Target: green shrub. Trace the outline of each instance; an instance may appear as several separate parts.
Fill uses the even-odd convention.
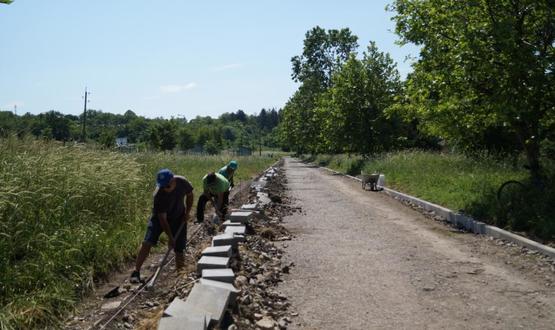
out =
[[[483,154],[476,154],[471,157],[459,154],[411,150],[377,155],[364,159],[360,156],[334,155],[319,155],[311,157],[316,163],[350,175],[362,173],[385,173],[386,186],[469,215],[488,223],[512,230],[526,232],[538,239],[553,240],[555,236],[555,178],[554,165],[546,167],[547,178],[541,189],[527,189],[513,192],[514,198],[522,201],[511,214],[507,214],[506,205],[497,201],[497,191],[502,184],[509,180],[519,180],[529,187],[533,186],[527,182],[528,173],[513,160],[504,160]]]

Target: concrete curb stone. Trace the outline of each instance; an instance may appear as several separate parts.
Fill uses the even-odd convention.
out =
[[[499,239],[506,240],[527,248],[535,250],[551,258],[555,259],[555,249],[550,247],[504,230],[495,226],[491,226],[467,216],[453,211],[447,208],[441,206],[418,198],[407,194],[402,193],[386,187],[382,187],[385,193],[395,198],[413,203],[421,207],[426,211],[430,211],[443,218],[454,225],[459,226],[473,233],[490,236]],[[349,178],[362,183],[361,179],[349,175],[343,175]],[[343,174],[334,170],[324,167],[320,167],[335,174]],[[382,180],[385,182],[385,176]]]

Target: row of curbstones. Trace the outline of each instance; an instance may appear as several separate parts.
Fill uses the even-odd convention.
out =
[[[385,187],[385,178],[381,179],[378,185],[387,194],[396,199],[414,204],[420,207],[426,211],[434,213],[448,222],[457,227],[463,228],[468,231],[476,234],[485,235],[498,239],[505,240],[538,252],[555,259],[555,249],[521,236],[512,233],[497,227],[485,223],[436,204],[394,190],[389,188]],[[334,170],[324,167],[324,169],[337,175],[343,175],[343,174]],[[344,176],[362,183],[362,179],[348,175]]]
[[[245,241],[246,229],[246,224],[263,213],[265,206],[271,202],[267,193],[263,192],[268,180],[277,174],[276,168],[272,166],[257,180],[252,183],[251,189],[257,193],[255,203],[242,205],[240,209],[233,210],[222,225],[225,229],[223,233],[212,237],[212,245],[203,250],[201,258],[197,261],[197,273],[201,276],[199,281],[194,285],[185,301],[179,298],[175,298],[170,305],[166,308],[158,325],[158,329],[165,330],[172,330],[183,329],[200,330],[213,328],[219,326],[227,309],[235,307],[239,291],[233,284],[236,276],[230,266],[231,260],[238,257],[238,245]]]

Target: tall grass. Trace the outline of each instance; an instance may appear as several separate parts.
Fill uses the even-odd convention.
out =
[[[199,156],[189,155],[184,157],[170,153],[145,153],[137,155],[137,161],[145,166],[145,175],[150,176],[152,183],[152,189],[154,186],[154,180],[156,172],[161,168],[170,168],[175,174],[185,176],[193,185],[195,193],[202,193],[202,177],[212,171],[217,171],[232,159],[237,160],[239,167],[235,174],[235,183],[242,181],[251,179],[274,162],[278,158],[273,155],[268,155],[260,157],[254,156],[227,156],[223,155],[205,156]]]
[[[528,179],[527,171],[511,162],[482,155],[470,157],[459,154],[452,154],[417,151],[400,151],[376,156],[366,159],[360,156],[334,155],[317,155],[306,159],[351,175],[377,172],[385,174],[387,186],[392,188],[472,216],[485,222],[518,231],[525,231],[539,239],[553,240],[555,233],[555,187],[549,178],[541,192],[530,189],[524,192],[528,207],[523,208],[517,219],[507,219],[502,217],[504,207],[497,202],[496,192],[503,182],[510,180],[516,180],[526,183]]]
[[[95,277],[105,274],[133,256],[144,233],[146,221],[151,208],[155,174],[158,169],[166,167],[191,179],[197,193],[202,189],[200,181],[205,172],[218,169],[230,159],[219,157],[186,157],[168,154],[122,154],[29,139],[8,138],[0,142],[0,329],[25,328],[39,328],[58,325],[63,316],[92,285]],[[236,181],[247,178],[267,167],[275,159],[268,157],[238,157],[239,167]]]
[[[145,211],[141,189],[144,184],[139,164],[129,156],[72,147],[65,147],[31,139],[23,141],[12,138],[0,143],[0,237],[0,299],[2,307],[0,311],[0,323],[4,328],[17,327],[34,327],[55,322],[66,309],[72,305],[76,298],[76,293],[82,292],[92,284],[93,276],[105,272],[130,254],[129,246],[136,243],[140,219]]]

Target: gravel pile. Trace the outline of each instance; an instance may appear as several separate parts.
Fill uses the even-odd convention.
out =
[[[284,252],[273,243],[277,241],[281,242],[292,239],[292,235],[281,225],[282,217],[295,212],[301,212],[300,208],[290,206],[291,201],[286,195],[286,180],[282,170],[278,169],[277,174],[269,179],[265,188],[271,201],[265,208],[263,214],[257,217],[250,226],[251,235],[247,235],[247,240],[240,248],[239,254],[240,258],[235,266],[237,275],[235,285],[241,292],[237,299],[237,306],[231,316],[234,322],[226,329],[286,329],[291,322],[296,313],[290,311],[290,304],[287,297],[275,289],[281,280],[283,274],[287,274],[294,265],[285,263],[282,258]],[[250,200],[254,202],[256,194],[252,193]]]

